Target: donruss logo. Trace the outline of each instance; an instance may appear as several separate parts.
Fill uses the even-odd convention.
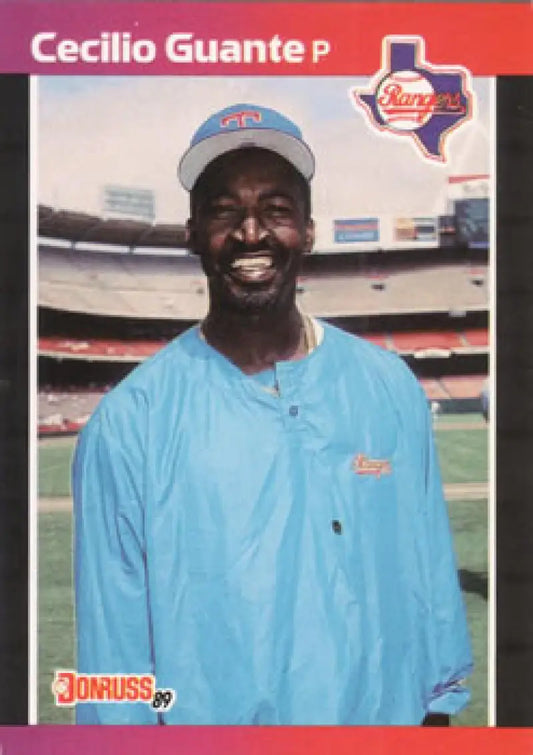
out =
[[[442,162],[446,161],[445,142],[448,135],[472,116],[473,96],[471,91],[469,73],[461,66],[437,66],[429,64],[424,58],[424,42],[423,38],[386,37],[383,42],[382,69],[375,75],[370,91],[364,92],[354,89],[350,89],[350,99],[357,109],[362,108],[368,116],[369,124],[381,132],[401,137],[406,136],[410,137],[425,157]]]
[[[124,675],[80,674],[74,671],[56,671],[52,687],[52,692],[55,698],[55,705],[63,707],[70,707],[80,703],[95,702],[101,703],[112,702],[141,702],[148,703],[155,710],[168,710],[174,702],[175,698],[174,690],[157,690],[154,675],[136,675],[132,674]]]
[[[220,126],[225,128],[234,125],[240,128],[244,128],[249,127],[249,120],[253,123],[260,123],[262,119],[260,111],[243,110],[225,115],[220,121]]]

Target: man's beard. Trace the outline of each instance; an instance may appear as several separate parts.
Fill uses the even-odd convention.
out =
[[[202,266],[209,282],[211,308],[224,309],[237,313],[261,314],[289,309],[294,302],[296,289],[296,279],[300,266],[302,252],[285,247],[269,236],[254,246],[233,241],[225,246],[215,260],[205,256],[201,258]],[[272,265],[275,270],[274,278],[264,283],[251,281],[247,282],[236,280],[232,275],[232,263],[237,259],[249,255],[268,255],[272,257]]]

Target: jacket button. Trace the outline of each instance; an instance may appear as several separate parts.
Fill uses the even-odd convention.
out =
[[[299,411],[299,409],[297,405],[291,405],[289,408],[289,413],[291,417],[295,417],[298,415]]]
[[[342,525],[340,521],[336,519],[332,521],[332,529],[334,533],[339,535],[342,534]]]

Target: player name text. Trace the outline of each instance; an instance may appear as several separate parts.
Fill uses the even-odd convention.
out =
[[[285,39],[277,33],[269,39],[229,39],[225,40],[196,38],[192,32],[175,32],[168,35],[164,42],[164,53],[167,60],[174,64],[300,64],[308,62],[319,63],[331,50],[330,41],[323,39],[315,39],[307,43],[297,39]],[[73,63],[98,64],[150,64],[157,59],[159,52],[158,44],[152,39],[135,39],[131,32],[104,31],[97,37],[83,40],[60,38],[54,31],[41,31],[32,38],[31,51],[34,61],[44,64],[69,64]]]

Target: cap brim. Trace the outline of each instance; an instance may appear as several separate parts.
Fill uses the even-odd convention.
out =
[[[248,128],[244,130],[236,130],[214,136],[208,137],[191,147],[183,156],[179,164],[178,171],[179,179],[186,190],[190,191],[205,168],[216,158],[226,153],[237,149],[255,147],[269,150],[280,155],[293,165],[303,176],[306,180],[310,180],[314,173],[315,162],[313,154],[308,146],[298,138],[292,136],[273,129],[260,129]]]

